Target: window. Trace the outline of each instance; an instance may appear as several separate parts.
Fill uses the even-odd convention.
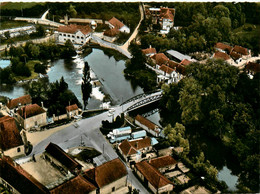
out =
[[[83,44],[83,41],[80,42]]]
[[[70,35],[67,36],[70,37]]]
[[[113,187],[112,190],[113,193],[115,191],[115,187]]]
[[[17,149],[17,152],[20,152],[21,150],[19,146]]]
[[[81,37],[77,36],[77,40],[78,39]]]
[[[37,126],[37,121],[35,121],[35,126]]]
[[[74,34],[73,36],[72,34],[72,38],[75,38]]]
[[[83,39],[83,37],[80,38]]]
[[[62,35],[66,37],[66,34],[64,34]]]

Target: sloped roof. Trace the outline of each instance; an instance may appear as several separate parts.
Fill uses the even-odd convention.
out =
[[[173,21],[174,21],[174,19],[175,9],[171,8],[161,8],[161,10],[160,17],[163,18],[169,19]]]
[[[230,53],[232,49],[233,48],[229,45],[219,42],[217,44],[216,42],[215,48],[218,48],[225,51],[226,50],[228,50],[228,53]]]
[[[149,137],[145,137],[147,138],[132,141],[128,141],[127,139],[122,142],[119,146],[122,151],[124,155],[128,156],[129,155],[136,154],[138,150],[148,147],[152,146],[151,145],[151,138]]]
[[[151,165],[155,168],[157,169],[169,166],[170,165],[178,164],[177,163],[176,159],[175,161],[171,156],[164,156],[160,157],[150,160],[149,163]]]
[[[69,111],[67,112],[71,111],[78,110],[78,108],[77,104],[74,104],[66,107],[66,111]]]
[[[74,34],[78,31],[80,31],[84,34],[86,35],[87,34],[91,32],[91,28],[87,25],[86,26],[82,25],[70,24],[71,25],[63,26],[59,26],[58,28],[58,32],[61,32]]]
[[[5,117],[0,118],[0,148],[4,150],[4,151],[24,144],[22,140],[22,138],[16,125],[15,120],[15,119],[9,116],[5,116]]]
[[[245,65],[245,69],[248,70],[250,70],[256,72],[260,72],[260,64],[258,63],[249,62]]]
[[[50,193],[55,194],[73,193],[82,194],[88,193],[97,189],[96,187],[84,178],[82,176],[78,175],[78,176],[74,178],[51,190]]]
[[[242,57],[241,54],[237,53],[232,51],[230,54],[231,57],[236,60]]]
[[[100,188],[118,180],[119,179],[127,175],[127,171],[125,166],[118,157],[117,159],[112,160],[101,165],[92,169],[85,171],[84,176],[84,177],[99,188]]]
[[[151,184],[157,189],[158,189],[169,184],[173,184],[172,185],[174,184],[170,181],[164,176],[156,169],[152,166],[147,163],[146,161],[141,161],[143,162],[136,163],[135,166]]]
[[[161,65],[159,69],[163,71],[168,74],[170,74],[175,70],[173,69],[172,68],[165,65]]]
[[[166,52],[173,57],[179,60],[180,61],[181,61],[185,59],[191,60],[191,57],[187,55],[185,55],[175,50],[167,50]]]
[[[142,53],[145,54],[147,54],[156,53],[156,49],[154,48],[149,48],[145,49],[142,49]]]
[[[186,69],[183,65],[179,65],[175,68],[177,69],[175,70],[181,74],[185,75],[186,73]]]
[[[184,65],[185,66],[186,66],[192,63],[192,62],[186,59],[185,59],[183,60],[182,60],[180,64]]]
[[[165,64],[169,61],[169,58],[163,53],[159,53],[154,55],[152,57],[150,57],[156,61],[156,64],[160,65]]]
[[[37,104],[30,104],[32,105],[28,105],[24,107],[23,107],[17,111],[18,114],[25,119],[31,117],[32,117],[39,114],[45,113],[46,111],[41,107]]]
[[[18,191],[21,193],[29,193],[40,194],[49,193],[48,189],[34,178],[34,177],[27,172],[18,164],[14,162],[11,158],[7,156],[3,156],[3,158],[0,158],[0,177],[2,178],[11,185]]]
[[[214,58],[218,59],[229,60],[230,58],[231,57],[227,54],[219,51],[216,51],[214,54]]]
[[[72,158],[66,153],[65,153],[63,149],[62,149],[57,145],[51,142],[50,142],[48,146],[45,149],[47,153],[48,153],[62,164],[71,171],[74,171],[76,169],[81,169],[82,167],[79,163]]]
[[[114,28],[120,29],[121,28],[125,25],[124,24],[116,18],[115,17],[111,18],[108,22],[112,25],[115,27]]]
[[[170,60],[169,61],[168,65],[169,63],[169,67],[174,68],[175,68],[180,64],[174,61]]]
[[[248,55],[249,53],[248,54],[248,49],[237,45],[235,45],[232,51],[234,51],[243,55]]]
[[[104,33],[105,36],[114,37],[120,33],[120,31],[116,28],[113,28],[106,30]]]
[[[146,126],[150,129],[156,131],[154,132],[159,133],[158,129],[157,131],[156,129],[156,125],[147,119],[140,115],[137,115],[135,118],[135,120],[139,121],[140,123]]]
[[[22,105],[31,104],[32,102],[31,96],[29,95],[24,95],[26,96],[22,96],[18,98],[10,100],[7,104],[7,107],[10,109],[12,109],[16,107],[20,104]]]

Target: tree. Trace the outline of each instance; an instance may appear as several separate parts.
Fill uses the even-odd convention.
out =
[[[88,100],[92,91],[91,79],[90,74],[90,70],[89,66],[87,62],[86,61],[84,67],[83,72],[82,83],[81,87],[82,93],[82,97],[84,105],[84,108],[85,110],[88,103]]]
[[[230,17],[229,16],[230,13],[228,8],[223,5],[218,5],[213,8],[213,13],[216,18],[226,17]]]
[[[77,10],[76,12],[75,7],[76,6],[70,5],[68,12],[70,17],[75,18],[77,15]]]
[[[3,33],[5,34],[4,35],[6,39],[10,39],[11,35],[10,37],[10,33],[11,32],[7,31]]]
[[[28,48],[29,50],[29,52],[32,57],[33,58],[37,59],[40,53],[40,47],[39,46],[34,44],[30,44]]]
[[[71,58],[71,57],[76,55],[77,54],[73,45],[71,41],[69,40],[68,39],[65,43],[65,46],[64,46],[62,54],[63,58]]]

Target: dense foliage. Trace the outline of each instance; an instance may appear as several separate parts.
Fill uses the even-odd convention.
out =
[[[86,61],[83,69],[82,85],[81,83],[81,85],[82,97],[84,105],[84,109],[85,109],[88,103],[88,100],[92,91],[91,79],[90,74],[90,70],[89,66],[87,62]]]
[[[54,83],[49,83],[48,79],[44,78],[43,79],[39,79],[39,81],[34,81],[29,84],[29,86],[28,93],[31,95],[33,104],[34,103],[41,104],[41,102],[43,102],[45,107],[48,108],[48,116],[53,116],[53,114],[58,115],[65,114],[66,112],[66,106],[72,105],[73,104],[77,104],[79,108],[81,105],[76,97],[72,91],[68,89],[68,84],[65,82],[63,77],[61,77],[60,81],[52,82]]]
[[[126,69],[124,70],[125,76],[126,78],[131,80],[132,83],[137,83],[134,85],[138,85],[141,86],[144,90],[145,91],[150,91],[155,89],[157,83],[156,82],[156,73],[145,66],[145,57],[142,53],[141,50],[137,44],[131,43],[130,47],[130,51],[131,51],[133,57],[129,60],[126,63]]]
[[[184,124],[185,128],[195,130],[200,133],[206,134],[214,137],[220,140],[228,147],[232,150],[233,154],[237,159],[241,168],[238,188],[244,192],[258,192],[259,162],[260,157],[259,152],[259,128],[260,108],[259,104],[260,94],[259,88],[260,78],[259,73],[255,75],[252,80],[244,73],[239,73],[238,69],[232,66],[228,65],[222,61],[209,60],[206,64],[192,63],[187,69],[187,77],[182,80],[177,84],[165,85],[163,87],[164,94],[161,103],[162,110],[163,115],[168,115],[173,124],[177,122]]]
[[[260,43],[258,32],[258,34],[253,32],[253,28],[259,28],[258,26],[254,26],[249,29],[247,29],[252,31],[251,35],[246,37],[242,36],[240,32],[234,32],[234,29],[243,26],[246,22],[254,24],[259,24],[259,20],[255,19],[259,16],[259,5],[255,3],[177,3],[165,3],[169,7],[173,7],[176,9],[175,20],[175,26],[180,26],[179,30],[172,29],[165,38],[157,36],[156,34],[151,34],[143,35],[141,38],[142,48],[148,48],[149,44],[156,48],[157,52],[162,52],[167,49],[172,49],[177,50],[183,53],[191,53],[199,51],[205,51],[209,52],[213,50],[213,46],[218,42],[227,42],[234,45],[236,44],[251,49],[255,55],[260,52],[259,42]],[[143,22],[144,27],[143,31],[147,28],[150,22]],[[255,11],[253,14],[250,10],[250,8]],[[158,4],[154,5],[158,7]]]

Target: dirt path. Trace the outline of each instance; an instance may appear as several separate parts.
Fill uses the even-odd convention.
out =
[[[36,132],[29,133],[31,132],[26,132],[27,137],[28,141],[30,141],[31,142],[33,146],[37,145],[37,144],[48,137],[56,132],[61,130],[67,127],[73,123],[69,123],[69,124],[64,125],[54,128],[44,131]]]

